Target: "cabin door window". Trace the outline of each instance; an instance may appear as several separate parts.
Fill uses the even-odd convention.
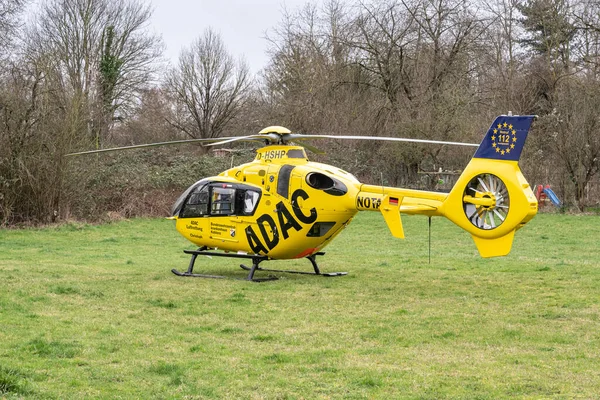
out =
[[[231,215],[235,213],[235,195],[236,189],[229,187],[212,187],[211,208],[211,215]]]

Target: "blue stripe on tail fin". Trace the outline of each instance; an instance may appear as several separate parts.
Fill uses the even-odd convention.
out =
[[[532,122],[536,117],[535,115],[519,116],[506,116],[498,116],[492,124],[476,152],[474,157],[477,158],[518,161],[520,157],[524,145]]]

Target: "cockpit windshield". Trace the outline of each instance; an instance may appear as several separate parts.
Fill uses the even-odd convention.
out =
[[[200,186],[203,186],[208,183],[208,179],[203,179],[198,181],[192,185],[181,194],[174,204],[171,211],[171,216],[178,216],[180,212],[184,202],[192,191]]]

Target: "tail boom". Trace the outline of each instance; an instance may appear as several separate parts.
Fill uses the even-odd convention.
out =
[[[443,215],[438,211],[448,196],[448,193],[425,191],[409,189],[362,184],[357,198],[357,202],[356,206],[359,211],[378,211],[383,199],[387,196],[394,198],[401,198],[403,199],[399,208],[400,212],[406,214],[422,214],[430,216],[438,216]]]

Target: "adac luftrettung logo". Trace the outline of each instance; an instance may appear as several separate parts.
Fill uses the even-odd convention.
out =
[[[517,133],[512,124],[507,124],[507,122],[502,123],[498,123],[494,129],[491,138],[492,142],[492,146],[495,150],[496,153],[500,153],[501,156],[508,155],[514,149],[517,142]]]

